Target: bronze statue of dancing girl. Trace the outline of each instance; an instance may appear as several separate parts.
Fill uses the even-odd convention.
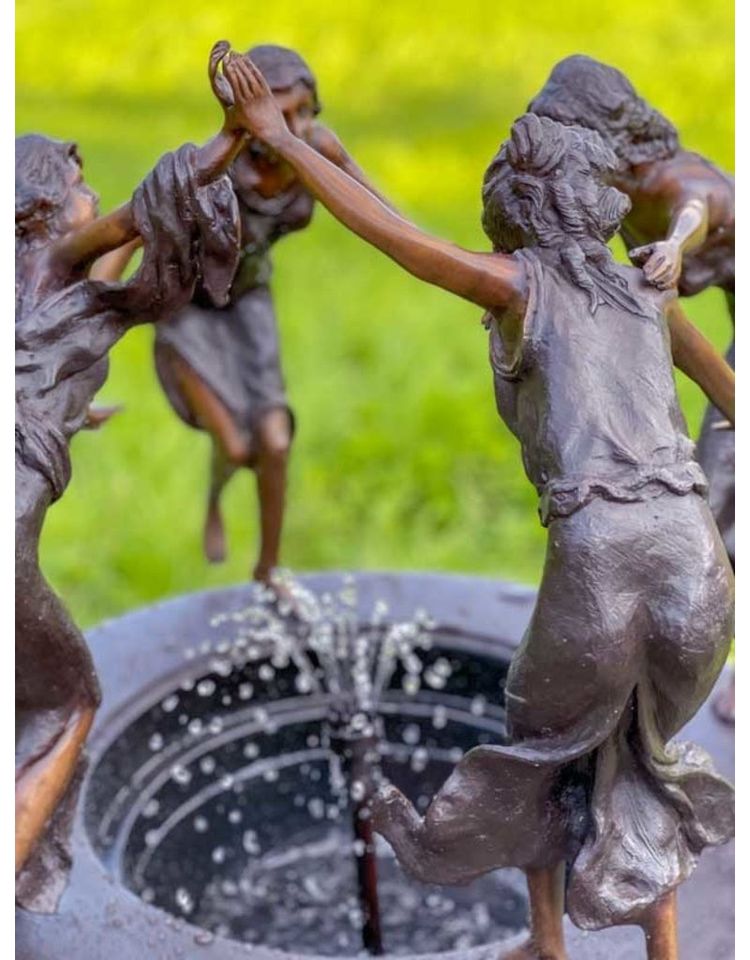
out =
[[[251,576],[268,584],[278,563],[284,513],[288,456],[295,423],[287,398],[282,372],[278,325],[271,290],[271,248],[283,235],[306,228],[313,214],[314,198],[300,181],[292,167],[256,139],[250,139],[231,166],[230,175],[239,204],[241,228],[241,256],[227,305],[219,310],[198,293],[191,303],[156,329],[155,358],[159,379],[175,412],[185,423],[210,435],[212,446],[210,479],[203,539],[205,555],[210,562],[221,562],[226,556],[225,532],[220,507],[221,491],[238,468],[246,467],[256,474],[260,528],[259,553]],[[248,53],[265,77],[290,130],[371,190],[363,174],[343,149],[336,137],[316,120],[320,108],[315,77],[303,59],[293,50],[271,44],[254,47]]]
[[[213,47],[209,70],[214,90],[224,104],[225,120],[222,131],[201,149],[188,145],[164,157],[134,193],[132,200],[107,216],[97,217],[97,199],[82,177],[82,164],[75,145],[36,135],[20,137],[16,143],[16,715],[16,896],[22,905],[42,911],[53,911],[64,887],[70,861],[67,842],[83,748],[100,696],[95,670],[83,636],[40,570],[38,550],[46,509],[63,495],[71,476],[69,441],[88,419],[90,401],[107,376],[108,351],[130,327],[176,309],[190,299],[199,278],[206,295],[219,305],[226,300],[240,248],[236,203],[228,178],[220,177],[247,137],[235,121],[230,88],[217,68],[229,49],[225,43]],[[86,278],[94,259],[141,236],[145,254],[138,272],[127,285],[113,285]]]
[[[483,223],[494,251],[476,254],[429,236],[391,210],[289,131],[259,70],[239,57],[226,70],[243,95],[247,128],[296,169],[301,180],[342,223],[419,278],[474,302],[486,309],[498,411],[520,442],[524,466],[540,497],[540,517],[549,530],[547,557],[535,612],[509,673],[506,694],[509,744],[479,747],[464,755],[423,816],[392,786],[374,800],[374,822],[409,871],[426,882],[463,883],[500,866],[520,866],[527,874],[531,901],[532,939],[514,957],[564,960],[563,912],[585,929],[634,922],[645,929],[650,960],[676,959],[675,889],[691,872],[703,847],[725,842],[733,832],[733,792],[697,746],[669,743],[706,699],[728,652],[732,627],[733,574],[705,497],[706,479],[694,456],[674,386],[672,353],[733,419],[733,373],[715,350],[680,315],[665,315],[666,294],[649,283],[638,269],[616,265],[607,246],[631,206],[626,195],[606,183],[617,159],[596,133],[527,114],[519,120],[485,175]]]
[[[639,97],[629,80],[618,70],[583,55],[568,57],[555,66],[545,86],[530,104],[529,111],[563,123],[589,127],[600,133],[620,161],[611,182],[629,196],[632,205],[619,230],[634,263],[641,264],[648,281],[663,289],[676,285],[680,296],[691,297],[712,286],[723,290],[734,328],[735,215],[734,210],[734,179],[704,158],[681,147],[676,129],[665,117]],[[708,500],[733,566],[735,550],[735,431],[721,428],[723,416],[715,406],[707,407],[698,442],[697,457],[709,480]],[[734,722],[734,678],[713,702],[717,714],[725,721]],[[734,368],[734,338],[727,352],[727,360]],[[668,309],[679,312],[679,301],[673,300]]]

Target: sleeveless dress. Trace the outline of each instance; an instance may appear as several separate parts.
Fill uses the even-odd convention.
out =
[[[527,270],[529,298],[520,338],[506,343],[502,316],[491,316],[490,353],[499,413],[520,441],[525,470],[540,495],[540,517],[550,531],[543,577],[531,622],[511,665],[505,695],[510,744],[480,746],[465,754],[414,829],[413,860],[398,854],[407,869],[439,883],[463,883],[497,867],[541,868],[568,861],[567,910],[577,926],[593,929],[637,920],[642,911],[689,876],[703,847],[725,842],[733,833],[733,788],[715,772],[706,753],[690,743],[669,743],[706,699],[728,653],[732,629],[733,573],[705,499],[705,478],[695,459],[675,392],[667,327],[659,294],[632,268],[617,268],[642,308],[642,316],[601,303],[593,313],[586,292],[575,286],[541,250],[523,250],[515,254]]]
[[[156,328],[154,352],[157,374],[171,405],[180,418],[192,428],[202,429],[182,397],[171,359],[176,354],[191,368],[222,402],[231,415],[238,429],[252,440],[259,418],[270,409],[282,408],[288,411],[292,427],[295,422],[287,401],[281,365],[278,325],[269,286],[272,271],[270,248],[283,235],[307,227],[312,216],[314,199],[300,184],[275,197],[265,198],[254,192],[238,194],[242,240],[241,259],[233,282],[228,305],[220,310],[209,306],[199,292],[190,305]]]

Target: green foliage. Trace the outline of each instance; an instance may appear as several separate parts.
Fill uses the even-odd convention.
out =
[[[462,244],[487,249],[479,224],[479,186],[488,161],[555,61],[571,52],[585,52],[619,66],[678,125],[684,142],[729,169],[733,165],[732,6],[729,0],[634,0],[630,3],[587,0],[517,4],[470,0],[459,3],[357,0],[258,5],[152,0],[143,8],[118,0],[17,0],[17,128],[79,140],[89,181],[101,193],[103,210],[125,199],[159,154],[187,140],[202,141],[214,131],[219,115],[204,78],[207,53],[214,40],[225,37],[240,47],[271,40],[299,48],[317,72],[327,121],[387,194],[415,221]],[[291,467],[285,562],[296,569],[335,567],[450,569],[535,580],[542,564],[545,536],[537,521],[535,494],[523,475],[516,444],[495,415],[484,333],[475,308],[419,284],[346,232],[320,209],[311,228],[276,247],[274,285],[282,328],[285,369],[299,426]],[[158,389],[151,359],[151,330],[133,331],[115,350],[102,402],[124,402],[126,409],[99,433],[82,433],[73,443],[74,480],[64,498],[49,514],[43,541],[43,567],[84,625],[168,594],[241,580],[250,570],[257,535],[256,500],[250,475],[235,478],[225,500],[231,552],[227,565],[207,568],[200,553],[200,532],[208,469],[208,440],[179,423]],[[712,291],[685,304],[691,317],[720,346],[729,339],[729,322],[720,296]],[[703,402],[697,388],[678,379],[691,430],[699,425]]]

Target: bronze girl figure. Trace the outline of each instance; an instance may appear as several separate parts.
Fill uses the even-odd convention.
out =
[[[288,454],[294,430],[294,417],[287,399],[281,365],[279,331],[271,291],[271,248],[283,235],[306,228],[313,216],[314,199],[291,167],[257,140],[251,140],[235,160],[229,172],[240,208],[242,253],[227,306],[218,310],[198,294],[190,305],[156,329],[155,360],[159,379],[174,410],[185,423],[210,435],[212,444],[210,482],[203,537],[204,551],[210,563],[224,560],[226,548],[220,501],[223,489],[238,468],[245,467],[256,473],[260,526],[259,554],[251,576],[269,584],[278,562],[284,512]],[[291,130],[371,190],[363,174],[344,151],[336,137],[315,120],[321,109],[314,74],[297,52],[274,44],[253,47],[248,53],[264,75]]]
[[[630,81],[618,70],[581,54],[564,59],[554,67],[548,81],[529,106],[529,111],[565,123],[595,129],[614,151],[620,163],[611,181],[630,198],[632,206],[619,230],[634,263],[643,265],[645,276],[660,289],[677,284],[680,296],[693,296],[712,286],[723,290],[734,327],[734,263],[735,251],[734,179],[701,156],[682,148],[675,126],[638,96]],[[733,566],[734,562],[735,521],[734,432],[718,428],[723,417],[714,405],[705,413],[696,453],[709,481],[708,499]],[[718,716],[730,723],[734,720],[734,680],[713,703]],[[734,340],[727,351],[727,361],[734,367]],[[681,309],[675,299],[669,309]]]
[[[733,831],[733,790],[713,769],[707,755],[691,744],[667,745],[705,700],[728,652],[731,633],[733,575],[705,497],[705,476],[695,460],[676,395],[663,293],[647,282],[639,269],[616,265],[607,246],[630,206],[627,196],[605,182],[617,159],[596,133],[527,114],[518,121],[485,176],[483,223],[494,252],[473,253],[431,237],[393,212],[289,131],[259,70],[242,58],[228,66],[230,81],[243,91],[247,128],[295,167],[301,179],[343,224],[417,276],[478,304],[486,309],[498,411],[520,441],[525,470],[539,492],[541,520],[549,529],[547,558],[536,609],[508,677],[506,697],[510,744],[475,748],[461,760],[422,818],[399,791],[390,787],[374,801],[374,822],[410,873],[428,882],[463,883],[503,865],[526,870],[531,898],[532,939],[514,958],[564,960],[563,910],[582,928],[635,922],[645,929],[650,960],[676,958],[675,888],[690,874],[703,847],[727,841]],[[670,318],[672,336],[690,355],[690,368],[713,397],[732,395],[733,373],[706,341],[686,335],[686,320]]]
[[[209,69],[214,90],[226,109],[222,131],[201,149],[188,145],[162,158],[128,203],[107,216],[97,217],[97,198],[84,181],[77,146],[36,135],[21,137],[16,141],[16,568],[16,895],[21,905],[47,912],[55,909],[70,865],[68,834],[82,762],[81,752],[101,695],[85,639],[39,569],[38,547],[47,508],[63,495],[71,476],[69,439],[87,422],[90,401],[106,377],[109,349],[135,323],[158,319],[162,312],[174,310],[191,297],[199,276],[206,293],[219,303],[225,300],[239,251],[236,202],[228,178],[217,179],[242,146],[246,133],[236,125],[229,86],[217,70],[229,47],[224,42],[213,47]],[[145,257],[134,278],[123,287],[86,279],[95,258],[141,235]]]

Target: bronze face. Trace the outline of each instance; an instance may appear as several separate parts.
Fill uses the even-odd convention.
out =
[[[82,228],[95,220],[99,211],[99,197],[86,183],[83,176],[81,167],[76,158],[71,157],[66,178],[70,188],[61,215],[61,226],[66,233]]]

